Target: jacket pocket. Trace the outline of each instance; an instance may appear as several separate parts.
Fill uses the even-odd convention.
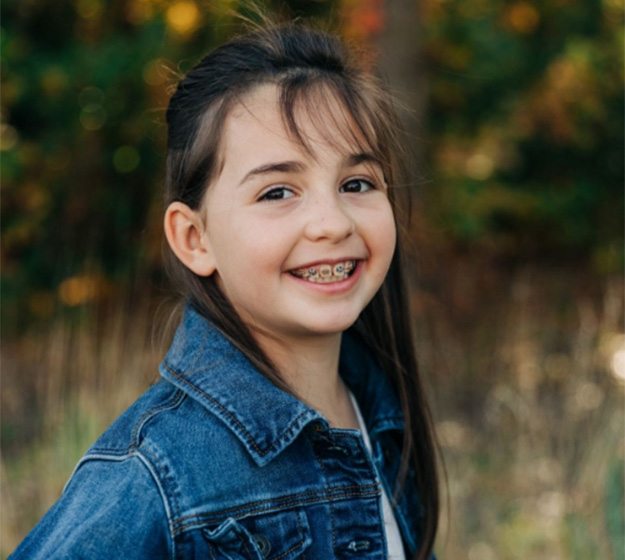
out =
[[[209,549],[212,555],[210,560],[280,560],[303,559],[305,550],[309,547],[312,542],[308,521],[304,512],[286,511],[244,518],[237,520],[230,517],[214,528],[204,528],[202,532],[209,544]]]

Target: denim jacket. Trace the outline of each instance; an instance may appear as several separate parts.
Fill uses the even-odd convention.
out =
[[[149,559],[278,560],[385,559],[387,554],[381,507],[381,481],[390,498],[398,469],[403,421],[396,395],[362,343],[353,333],[342,336],[340,374],[358,402],[370,436],[372,452],[368,453],[359,430],[331,428],[323,416],[269,381],[217,330],[188,304],[171,346],[159,368],[162,378],[121,415],[80,460],[62,495],[12,555],[12,559]],[[401,499],[393,507],[408,559],[418,546],[421,509],[411,477]]]

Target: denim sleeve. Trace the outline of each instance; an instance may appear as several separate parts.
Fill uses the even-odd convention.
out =
[[[77,559],[86,560],[106,558],[143,559],[163,559],[172,557],[172,549],[166,508],[157,484],[146,464],[139,456],[133,455],[121,460],[88,460],[79,467],[60,498],[13,553],[11,560]]]

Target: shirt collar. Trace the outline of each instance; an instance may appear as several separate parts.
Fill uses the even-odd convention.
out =
[[[267,464],[292,442],[308,423],[317,420],[327,428],[328,422],[316,411],[275,385],[257,370],[241,352],[214,326],[188,303],[171,345],[158,369],[163,377],[214,414],[236,435],[258,465]],[[340,370],[344,380],[357,399],[372,439],[385,430],[404,428],[397,400],[385,375],[375,363],[360,340],[352,334],[345,334],[341,347]]]

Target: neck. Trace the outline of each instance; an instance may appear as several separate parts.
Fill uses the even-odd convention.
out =
[[[333,426],[354,428],[358,427],[347,389],[340,376],[338,369],[341,340],[340,334],[284,341],[270,338],[255,331],[255,337],[263,350],[276,366],[285,380],[301,400],[322,414]]]

